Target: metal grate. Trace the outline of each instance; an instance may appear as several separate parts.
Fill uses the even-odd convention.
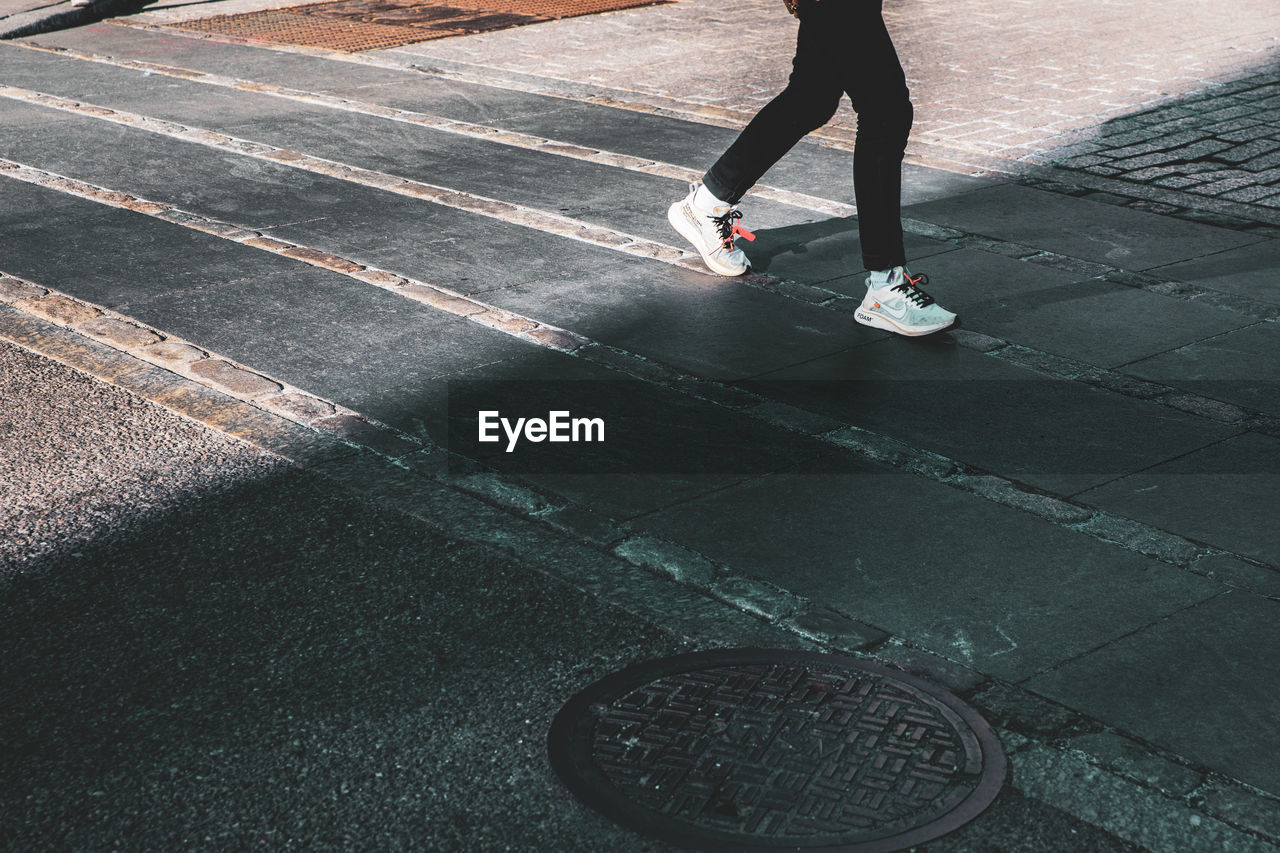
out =
[[[530,23],[664,3],[671,0],[449,0],[448,4],[435,4],[412,0],[338,0],[281,9],[219,16],[178,23],[172,26],[204,33],[275,43],[317,47],[346,52],[355,52],[395,47],[422,41],[505,29]]]
[[[363,23],[304,15],[285,10],[270,10],[229,16],[219,16],[176,24],[175,27],[206,33],[274,43],[318,47],[344,52],[354,52],[395,47],[460,33],[433,32],[413,27]]]

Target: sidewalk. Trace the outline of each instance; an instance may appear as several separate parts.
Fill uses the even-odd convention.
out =
[[[740,23],[714,5],[694,1],[351,56],[232,43],[155,25],[177,8],[1,45],[7,115],[0,223],[14,237],[0,270],[0,338],[69,364],[291,461],[244,494],[248,512],[195,493],[119,549],[100,530],[41,559],[42,571],[66,571],[69,547],[95,555],[82,583],[108,584],[113,559],[146,566],[143,598],[175,596],[174,614],[200,599],[168,586],[174,550],[248,560],[238,530],[291,566],[266,598],[305,601],[286,633],[323,644],[302,611],[325,623],[343,597],[307,590],[320,553],[367,564],[403,598],[453,581],[449,571],[406,584],[413,565],[450,566],[455,542],[476,565],[505,567],[457,586],[449,601],[477,601],[455,632],[447,612],[424,613],[427,635],[388,626],[413,654],[484,622],[473,646],[435,654],[447,683],[520,684],[534,713],[503,705],[493,726],[457,704],[372,712],[369,739],[389,730],[403,740],[431,720],[485,733],[498,769],[471,769],[468,783],[431,802],[383,796],[368,773],[344,783],[360,796],[342,820],[397,833],[385,846],[464,846],[449,818],[515,849],[537,849],[528,829],[552,827],[567,847],[647,848],[563,799],[541,763],[543,722],[574,689],[614,666],[688,644],[817,647],[904,666],[954,690],[995,725],[1010,754],[1011,777],[992,811],[927,849],[1271,850],[1280,842],[1276,674],[1256,662],[1275,656],[1280,545],[1274,527],[1280,408],[1274,384],[1279,241],[1267,195],[1164,186],[1158,204],[1119,162],[1145,155],[1103,143],[1107,155],[1065,174],[1042,146],[1017,161],[929,123],[954,69],[911,71],[924,125],[905,177],[909,259],[964,328],[908,342],[854,323],[862,278],[849,198],[827,176],[848,170],[848,125],[790,154],[746,203],[755,273],[737,281],[703,275],[658,214],[727,142],[786,47],[759,54],[759,76],[710,105],[645,81],[677,40],[636,37],[666,31],[713,44]],[[501,379],[558,403],[572,382],[621,434],[589,471],[447,464],[448,393]],[[418,682],[398,668],[391,638],[365,647],[362,631],[392,604],[370,592],[336,631],[367,656],[294,676],[267,668],[248,680],[284,704],[328,671],[362,695],[399,696]],[[1169,83],[1184,125],[1239,121],[1194,105],[1206,79],[1238,75],[1233,92],[1267,115],[1266,43],[1224,25],[1181,51],[1232,38],[1247,52]],[[74,769],[85,796],[57,805],[40,793],[67,787],[52,769],[8,807],[36,827],[69,820],[87,840],[104,819],[92,808],[102,769]],[[1270,167],[1254,139],[1140,168],[1238,165],[1262,187]],[[307,785],[269,795],[271,768],[240,761],[225,772],[287,819]],[[715,438],[692,463],[679,446],[644,456],[657,427],[690,424]],[[557,607],[519,614],[550,645],[536,653],[500,631],[523,597],[547,602],[569,589]],[[9,587],[10,605],[68,620],[56,589],[29,580]],[[537,804],[508,818],[450,811],[461,796],[498,806],[533,785]],[[163,752],[182,722],[151,696],[156,718],[137,729]],[[324,701],[306,719],[316,748],[336,750],[338,724]],[[1134,88],[1111,114],[1165,117],[1161,99]],[[295,491],[304,516],[327,519],[307,542],[274,532],[306,528],[281,509]],[[1118,91],[1082,95],[1067,120],[1084,144],[1086,114]],[[54,717],[78,744],[98,707],[125,700],[99,693],[85,718]],[[760,45],[783,45],[790,20],[769,4]],[[178,562],[215,599],[226,568]],[[592,51],[630,41],[626,67],[601,70]],[[44,696],[72,695],[93,666],[54,677]],[[224,838],[247,839],[233,809],[208,818]],[[330,757],[318,772],[339,791],[354,765]],[[30,747],[64,769],[69,753],[37,732]],[[172,800],[174,832],[191,825],[192,791]],[[1036,30],[1007,41],[1010,67],[1043,36]],[[92,617],[122,630],[143,600]],[[921,2],[909,20],[936,29],[947,23]],[[119,784],[133,791],[153,770],[134,763]],[[107,792],[119,815],[148,802]],[[219,674],[245,658],[228,653],[202,671]],[[1058,133],[1036,112],[1007,120]],[[912,45],[906,3],[890,10]],[[687,74],[721,71],[672,55]],[[185,680],[174,687],[196,705],[206,699]],[[284,735],[252,728],[259,749]],[[299,843],[326,846],[338,836],[306,834]],[[199,756],[172,761],[185,778]]]
[[[1200,185],[1200,201],[1247,187],[1270,187],[1269,194],[1235,195],[1230,200],[1257,202],[1272,214],[1280,207],[1280,188],[1273,173],[1250,176],[1251,159],[1276,150],[1276,73],[1280,55],[1280,9],[1265,0],[1250,0],[1226,17],[1212,6],[1188,0],[1147,8],[1119,2],[1005,3],[916,0],[886,4],[885,17],[903,60],[917,113],[909,152],[914,162],[1022,173],[1030,166],[1081,165],[1071,158],[1131,146],[1114,159],[1134,157],[1133,170],[1152,166],[1135,159],[1144,153],[1194,146],[1191,157],[1206,153],[1205,141],[1254,128],[1241,155],[1218,165],[1234,185]],[[400,48],[399,52],[482,73],[501,71],[604,87],[622,101],[661,104],[674,102],[702,117],[726,119],[739,126],[786,84],[795,23],[777,12],[777,0],[751,0],[736,4],[732,16],[711,4],[683,3],[619,13],[603,21],[585,19]],[[847,102],[820,136],[846,146],[852,142],[855,117]],[[1126,170],[1090,160],[1089,174],[1125,179]],[[1201,92],[1221,102],[1203,109],[1182,100]],[[1133,173],[1134,189],[1159,183],[1160,174]],[[1186,181],[1162,185],[1185,190]],[[1274,157],[1259,166],[1274,168]]]
[[[48,32],[89,24],[113,16],[135,13],[150,0],[94,0],[91,4],[81,7],[72,6],[68,0],[53,2],[46,0],[3,0],[0,4],[0,39],[8,39]]]

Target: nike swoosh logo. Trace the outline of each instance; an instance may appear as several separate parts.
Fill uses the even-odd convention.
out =
[[[883,303],[878,303],[879,309],[887,315],[897,320],[903,320],[907,317],[908,310],[907,304],[903,303],[899,309],[895,310]]]

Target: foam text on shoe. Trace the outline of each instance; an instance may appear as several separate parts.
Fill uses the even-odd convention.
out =
[[[504,417],[496,410],[483,410],[478,412],[478,441],[482,443],[494,443],[502,441],[502,433],[507,437],[506,453],[512,453],[521,439],[536,443],[547,441],[555,443],[601,442],[605,440],[605,424],[603,418],[572,417],[568,410],[556,410],[548,412],[547,418],[518,418],[513,421]]]

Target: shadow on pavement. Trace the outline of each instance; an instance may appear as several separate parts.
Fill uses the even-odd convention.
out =
[[[545,766],[544,733],[557,707],[584,684],[638,659],[679,651],[677,641],[556,581],[522,569],[494,552],[444,539],[401,515],[351,500],[309,474],[285,473],[178,509],[127,535],[103,537],[72,555],[33,566],[1,587],[0,738],[6,746],[0,768],[0,848],[57,849],[296,846],[313,849],[642,849],[633,837],[573,806]]]
[[[43,8],[12,16],[0,22],[0,39],[14,39],[92,24],[108,18],[136,14],[158,0],[94,0],[85,6],[72,6],[68,3]]]
[[[1208,86],[1155,106],[1105,121],[1084,139],[1059,151],[1050,150],[1038,158],[1048,166],[1132,184],[1140,197],[1150,188],[1181,191],[1208,201],[1227,201],[1242,205],[1241,214],[1275,218],[1280,211],[1280,64],[1273,60],[1248,74]],[[1248,220],[1221,214],[1207,219],[1232,224]],[[1155,212],[1174,212],[1174,206],[1156,206]],[[1031,168],[1029,177],[1041,177],[1044,170]]]
[[[5,759],[0,764],[0,845],[7,849],[222,849],[235,848],[651,851],[663,848],[578,807],[555,779],[545,758],[545,732],[558,707],[585,684],[639,660],[688,650],[668,635],[481,547],[450,541],[397,514],[341,496],[317,478],[294,472],[250,483],[150,520],[130,534],[104,537],[69,556],[32,566],[0,590],[0,681],[6,685],[0,716]],[[1008,786],[982,817],[920,850],[1016,849],[1049,853],[1067,836],[1098,852],[1136,849]]]

